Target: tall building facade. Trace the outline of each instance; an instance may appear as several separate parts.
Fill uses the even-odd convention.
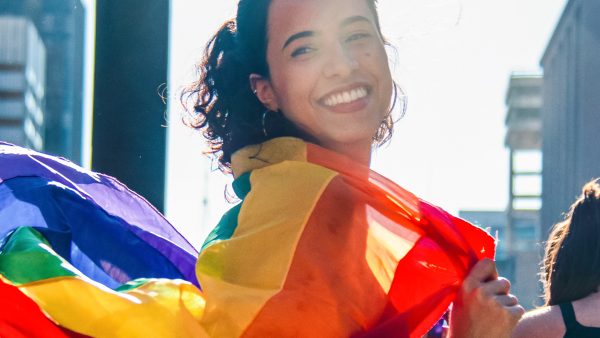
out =
[[[523,74],[513,73],[510,78],[506,99],[507,112],[505,122],[507,129],[505,140],[505,145],[509,151],[509,199],[506,211],[506,222],[505,249],[509,256],[514,258],[513,290],[518,296],[522,304],[529,308],[541,305],[541,285],[538,277],[541,248],[539,244],[541,240],[540,210],[542,206],[542,127],[541,114],[543,77],[538,74]]]
[[[507,129],[505,144],[509,151],[509,201],[507,207],[508,241],[510,251],[527,251],[540,240],[540,211],[542,204],[541,196],[542,192],[542,127],[541,114],[543,77],[538,74],[512,74],[506,97],[507,112],[505,122]]]
[[[35,149],[42,150],[44,146],[44,108],[46,85],[45,77],[46,73],[46,50],[36,28],[28,18],[17,16],[0,16],[0,140]]]
[[[85,17],[83,8],[80,0],[1,0],[0,5],[0,16],[15,16],[26,18],[36,29],[44,45],[46,62],[45,73],[45,81],[42,136],[43,142],[43,150],[50,153],[66,157],[80,164],[82,160],[82,146],[84,81],[83,77]],[[12,42],[26,44],[26,41],[16,39]]]
[[[592,178],[600,176],[600,148],[598,144],[598,133],[600,129],[600,35],[600,1],[594,0],[570,0],[565,9],[542,58],[541,63],[544,70],[543,103],[542,115],[543,127],[543,170],[542,199],[543,203],[541,216],[542,232],[544,239],[553,224],[562,219],[562,215],[580,192],[582,185]]]

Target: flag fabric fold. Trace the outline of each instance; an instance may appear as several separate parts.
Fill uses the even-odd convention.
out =
[[[2,248],[0,256],[0,273],[7,281],[40,306],[47,315],[56,323],[56,327],[68,329],[62,331],[68,336],[76,334],[94,337],[140,337],[144,336],[171,337],[202,337],[202,329],[197,322],[202,313],[205,306],[200,291],[189,282],[171,279],[151,279],[133,280],[117,289],[113,290],[84,276],[68,262],[54,252],[40,232],[30,227],[20,227],[10,234]],[[36,336],[45,337],[44,333]]]
[[[428,331],[448,307],[469,270],[478,259],[494,256],[494,240],[481,230],[421,200],[385,178],[343,156],[294,138],[278,138],[260,145],[247,147],[233,154],[232,163],[235,179],[233,187],[241,202],[229,210],[204,243],[200,254],[147,202],[114,179],[79,168],[68,161],[6,144],[0,144],[0,297],[19,299],[39,322],[56,329],[57,336],[132,337],[140,336],[183,337],[260,337],[264,336],[379,337],[420,337]],[[15,328],[25,335],[28,326],[9,315],[5,305],[0,305],[0,326]]]
[[[194,269],[197,253],[191,245],[153,206],[112,177],[85,170],[64,159],[50,156],[0,142],[0,239],[19,226],[34,227],[44,234],[56,251],[87,273],[93,274],[92,278],[111,286],[119,285],[135,278],[149,277],[181,278],[197,284]]]
[[[281,138],[239,150],[232,158],[232,168],[236,179],[232,186],[242,202],[228,212],[204,244],[197,263],[197,275],[204,290],[207,304],[202,323],[209,333],[222,337],[301,336],[345,337],[350,336],[394,337],[420,337],[428,331],[447,309],[471,266],[482,257],[493,258],[495,247],[493,239],[483,231],[421,200],[382,176],[344,156],[294,138]]]

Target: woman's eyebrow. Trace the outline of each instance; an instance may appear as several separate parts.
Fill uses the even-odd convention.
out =
[[[364,16],[358,15],[354,16],[352,16],[345,19],[341,22],[340,26],[346,26],[352,24],[356,22],[363,22],[372,23],[371,20]]]
[[[299,32],[292,35],[286,40],[282,48],[283,49],[284,49],[291,43],[295,40],[302,38],[315,36],[317,34],[313,31],[301,31],[303,32]]]
[[[302,38],[308,37],[312,37],[318,34],[314,31],[302,31],[292,35],[287,39],[283,45],[282,50],[284,49],[295,40]],[[356,15],[357,16],[352,16],[345,19],[340,23],[340,26],[345,26],[350,25],[356,22],[364,22],[371,23],[371,19],[370,21],[366,16]]]

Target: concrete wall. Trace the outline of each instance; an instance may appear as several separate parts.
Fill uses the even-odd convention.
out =
[[[543,148],[542,237],[547,238],[548,231],[553,224],[562,219],[562,215],[580,192],[581,186],[592,178],[600,176],[600,147],[598,142],[600,127],[600,19],[600,0],[571,0],[568,4],[541,61],[544,70],[543,107],[542,113],[543,125]]]

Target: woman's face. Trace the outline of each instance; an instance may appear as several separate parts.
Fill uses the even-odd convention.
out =
[[[271,110],[279,110],[301,129],[316,138],[323,146],[344,153],[346,149],[371,147],[373,135],[388,113],[393,85],[383,41],[377,29],[374,17],[365,0],[273,0],[269,9],[267,60],[271,78],[256,81],[255,85],[260,99]]]

